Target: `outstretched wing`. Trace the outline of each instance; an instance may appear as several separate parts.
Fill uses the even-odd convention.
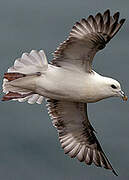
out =
[[[105,11],[103,15],[99,13],[94,17],[91,14],[87,19],[83,19],[79,22],[76,23],[73,27],[67,40],[62,43],[57,49],[54,53],[54,59],[52,60],[52,64],[58,66],[64,67],[65,66],[73,65],[86,71],[90,72],[93,59],[93,58],[98,51],[104,48],[106,44],[110,41],[119,30],[123,24],[125,20],[126,19],[121,19],[119,22],[119,12],[116,13],[112,16],[110,16],[110,11],[108,10],[106,11]]]
[[[60,142],[62,147],[63,148],[65,153],[69,155],[72,158],[77,157],[77,158],[80,162],[84,161],[85,163],[89,165],[93,163],[97,166],[112,170],[115,175],[117,175],[110,163],[106,157],[94,133],[94,130],[90,123],[88,119],[87,112],[87,104],[83,103],[70,102],[66,102],[57,100],[47,99],[47,103],[48,111],[50,116],[53,120],[53,125],[57,128]]]

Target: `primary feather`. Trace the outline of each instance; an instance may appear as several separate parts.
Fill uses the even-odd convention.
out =
[[[103,49],[106,45],[114,36],[119,30],[123,24],[125,20],[126,19],[121,19],[119,22],[119,12],[116,13],[112,16],[110,16],[110,11],[108,10],[104,12],[104,14],[99,13],[94,17],[91,15],[86,19],[83,18],[81,21],[76,23],[73,27],[71,31],[67,40],[60,44],[60,45],[54,53],[54,59],[52,60],[52,64],[54,65],[63,67],[64,66],[69,66],[69,64],[73,64],[77,66],[77,67],[89,72],[92,70],[92,62],[95,55],[99,50]]]

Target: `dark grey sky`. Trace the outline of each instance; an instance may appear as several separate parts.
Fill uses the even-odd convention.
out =
[[[99,11],[103,12],[110,7],[112,13],[119,11],[121,12],[121,16],[128,19],[120,31],[102,52],[98,53],[95,59],[95,70],[100,73],[115,78],[120,81],[125,92],[129,95],[129,0],[120,1],[122,0],[100,0],[96,1],[88,0],[67,0],[63,1],[59,0],[2,0],[0,4],[0,66],[1,76],[13,63],[15,58],[20,57],[23,52],[28,52],[32,49],[44,49],[50,61],[52,57],[51,54],[56,48],[59,43],[65,40],[73,24],[83,17],[86,17],[91,14],[95,15]],[[111,172],[94,166],[87,166],[83,163],[79,163],[76,159],[71,159],[63,153],[57,138],[57,134],[55,129],[52,125],[50,118],[48,117],[45,105],[30,105],[26,103],[10,102],[0,102],[0,180],[56,180],[60,179],[65,180],[103,180],[103,179],[107,180],[116,178]],[[93,125],[98,133],[97,136],[105,152],[119,175],[117,180],[129,180],[129,102],[125,103],[118,98],[112,98],[93,104],[89,104],[89,116]]]

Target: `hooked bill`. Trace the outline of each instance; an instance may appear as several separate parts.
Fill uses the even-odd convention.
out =
[[[129,100],[128,99],[128,97],[126,95],[121,98],[125,101]]]

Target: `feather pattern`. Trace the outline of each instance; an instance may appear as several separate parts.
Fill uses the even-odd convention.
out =
[[[56,100],[51,99],[47,99],[47,104],[48,112],[53,121],[52,120],[53,124],[57,129],[61,146],[64,150],[65,154],[67,154],[72,158],[77,157],[77,158],[80,162],[84,161],[87,165],[91,165],[93,163],[97,166],[106,168],[111,170],[117,175],[110,163],[106,157],[94,133],[94,130],[90,123],[88,119],[87,112],[87,104],[83,103],[67,102]]]
[[[105,14],[98,13],[95,17],[91,15],[86,19],[83,18],[80,22],[76,22],[71,31],[67,40],[60,44],[60,45],[54,53],[54,59],[52,60],[52,64],[54,65],[63,67],[64,66],[69,66],[69,64],[73,64],[87,72],[91,72],[92,68],[92,62],[95,55],[99,50],[103,49],[106,45],[114,36],[119,30],[123,24],[125,20],[126,19],[121,19],[119,22],[119,12],[116,13],[112,16],[110,16],[110,11],[108,10],[103,13]]]

